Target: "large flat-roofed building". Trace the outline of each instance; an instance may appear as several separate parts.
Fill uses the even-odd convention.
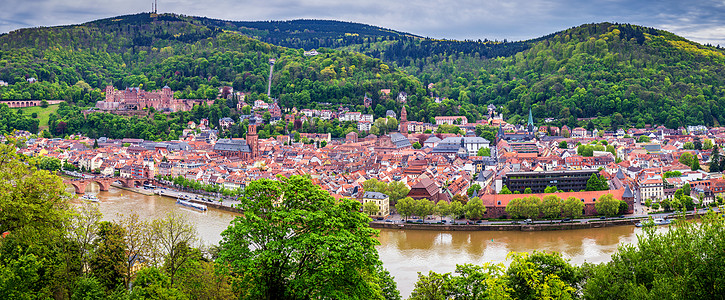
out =
[[[574,170],[552,171],[522,172],[507,172],[503,179],[503,183],[507,186],[509,190],[523,192],[527,188],[531,188],[532,193],[543,193],[547,186],[556,186],[559,190],[568,191],[580,191],[586,189],[587,180],[593,175],[599,171],[595,169],[590,170]]]

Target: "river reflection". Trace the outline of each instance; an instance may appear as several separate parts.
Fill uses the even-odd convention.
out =
[[[636,242],[636,235],[642,231],[631,225],[605,228],[539,232],[501,231],[457,231],[445,232],[414,230],[400,230],[382,229],[378,238],[381,244],[377,248],[384,265],[394,276],[403,297],[408,297],[417,279],[417,272],[426,273],[431,270],[442,273],[454,271],[455,265],[464,263],[481,264],[485,262],[506,263],[506,255],[510,252],[531,252],[535,250],[556,251],[575,264],[586,262],[598,263],[608,261],[619,245]],[[164,217],[168,211],[178,211],[196,226],[203,244],[218,244],[221,239],[220,233],[225,230],[237,214],[211,209],[206,212],[199,212],[176,204],[174,199],[158,196],[147,196],[111,187],[108,192],[98,192],[98,185],[90,184],[86,192],[95,193],[101,201],[99,206],[105,220],[116,220],[134,213],[147,220]]]
[[[636,236],[641,230],[632,226],[615,227],[561,231],[530,232],[510,231],[460,231],[442,232],[418,230],[400,230],[382,229],[378,238],[381,244],[378,248],[381,259],[386,267],[395,277],[402,294],[407,297],[412,290],[417,277],[417,272],[426,273],[430,270],[441,273],[455,271],[455,265],[468,263],[481,264],[485,262],[506,263],[506,255],[511,252],[556,251],[575,264],[586,262],[596,263],[609,261],[619,245],[636,241]]]

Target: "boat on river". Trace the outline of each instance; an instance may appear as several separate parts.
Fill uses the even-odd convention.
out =
[[[199,204],[184,200],[183,200],[179,198],[177,200],[177,204],[179,204],[185,206],[203,211],[207,211],[207,206],[202,204]]]
[[[651,224],[659,226],[660,225],[667,225],[671,223],[672,222],[668,220],[663,218],[656,218],[653,220],[649,219],[638,223],[634,226],[639,227],[644,227],[642,226],[647,225]]]
[[[100,201],[97,197],[96,195],[90,194],[85,194],[79,198],[86,201],[94,202],[98,202]]]

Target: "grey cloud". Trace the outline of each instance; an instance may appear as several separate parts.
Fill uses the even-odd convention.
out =
[[[573,0],[511,0],[501,1],[479,0],[438,0],[420,1],[398,0],[369,0],[347,1],[325,0],[211,0],[207,1],[173,0],[159,2],[160,11],[231,20],[285,20],[303,18],[332,19],[364,23],[436,38],[463,39],[496,39],[520,40],[534,38],[582,24],[606,21],[635,24],[664,29],[702,43],[725,44],[723,33],[725,22],[725,4],[721,1],[684,1],[666,0],[662,1],[600,0],[591,1]],[[47,26],[80,23],[96,19],[151,10],[151,0],[111,0],[103,2],[87,0],[47,0],[39,1],[3,0],[3,9],[0,13],[0,33],[28,26]]]

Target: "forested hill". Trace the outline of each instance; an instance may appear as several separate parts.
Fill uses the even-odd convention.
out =
[[[671,127],[699,124],[711,125],[725,123],[725,53],[722,49],[698,44],[664,31],[626,24],[601,23],[584,25],[563,31],[533,44],[531,48],[510,57],[482,60],[464,56],[453,56],[445,61],[429,64],[418,70],[409,70],[414,74],[418,74],[422,81],[436,83],[435,93],[457,99],[465,98],[476,104],[494,103],[498,106],[504,106],[504,115],[522,123],[530,106],[536,119],[551,118],[559,119],[554,124],[582,125],[576,118],[601,117],[593,122],[601,128],[612,128],[620,126],[635,126],[642,127],[646,124],[659,124]]]
[[[368,93],[376,103],[379,89],[391,89],[415,94],[422,86],[417,80],[378,60],[357,53],[320,49],[321,55],[305,58],[301,49],[284,48],[259,41],[232,30],[222,21],[168,14],[156,16],[144,13],[99,20],[79,25],[23,29],[0,36],[0,79],[10,83],[9,87],[0,87],[0,97],[4,99],[67,99],[82,105],[90,105],[101,98],[100,88],[110,83],[119,88],[142,86],[149,91],[167,85],[179,93],[176,97],[191,98],[214,98],[220,85],[230,85],[239,91],[261,93],[266,91],[269,59],[277,59],[272,87],[273,96],[281,98],[289,108],[295,105],[304,107],[312,101],[361,105],[363,97]],[[29,84],[24,80],[30,77],[38,78],[38,83]]]

